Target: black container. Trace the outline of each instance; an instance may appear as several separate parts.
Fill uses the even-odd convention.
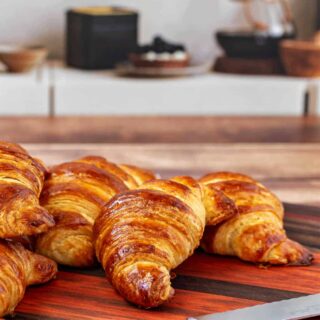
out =
[[[128,53],[134,51],[137,45],[138,23],[138,14],[133,11],[125,9],[113,7],[93,7],[89,8],[81,8],[69,10],[67,14],[66,56],[66,63],[70,66],[83,69],[97,70],[102,69],[112,69],[118,62],[127,60]]]
[[[275,36],[260,34],[254,32],[246,31],[218,31],[216,35],[217,40],[220,46],[224,49],[226,56],[234,58],[275,58],[279,56],[279,44],[281,40],[287,39],[291,39],[295,37],[295,34],[289,35]]]

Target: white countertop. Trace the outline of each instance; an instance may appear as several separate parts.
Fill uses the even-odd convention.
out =
[[[281,76],[246,76],[212,73],[186,78],[147,79],[118,77],[111,71],[86,71],[66,67],[61,61],[49,61],[39,69],[25,74],[14,74],[0,73],[0,114],[48,114],[50,107],[57,115],[88,114],[173,114],[204,114],[219,115],[223,114],[256,115],[302,115],[304,107],[306,92],[310,91],[312,95],[311,101],[313,109],[318,108],[320,98],[319,81]]]

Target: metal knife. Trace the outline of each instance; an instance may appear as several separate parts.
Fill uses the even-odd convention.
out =
[[[270,303],[239,309],[232,311],[219,313],[196,317],[189,317],[188,320],[295,320],[304,319],[320,315],[320,294],[313,294],[315,295],[303,296],[303,297],[286,300]]]

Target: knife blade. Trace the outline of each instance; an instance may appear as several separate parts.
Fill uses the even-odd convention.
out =
[[[305,296],[298,298],[269,303],[245,308],[232,311],[224,312],[208,315],[196,317],[189,317],[188,320],[233,320],[237,319],[242,320],[290,320],[295,320],[304,319],[320,315],[320,294],[315,294],[313,295]]]

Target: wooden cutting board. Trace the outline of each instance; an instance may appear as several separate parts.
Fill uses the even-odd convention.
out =
[[[100,154],[119,161],[131,159],[133,163],[141,165],[154,164],[152,168],[167,176],[175,173],[184,174],[203,174],[202,170],[222,168],[238,170],[258,176],[281,194],[282,198],[296,202],[300,199],[301,204],[286,203],[286,228],[290,237],[311,248],[315,253],[316,259],[311,267],[275,267],[265,268],[242,262],[235,258],[214,256],[208,255],[199,250],[175,271],[176,277],[172,280],[176,293],[174,298],[165,305],[155,310],[141,310],[125,302],[113,289],[105,278],[100,267],[88,270],[80,270],[68,268],[61,268],[57,279],[46,285],[28,289],[24,299],[17,309],[16,319],[172,319],[184,319],[188,316],[194,316],[223,311],[320,292],[320,206],[316,205],[320,196],[319,187],[320,169],[319,162],[320,148],[313,146],[253,146],[182,146],[112,146],[108,145],[82,146],[56,146],[36,145],[27,147],[31,153],[41,157],[50,164],[88,154]],[[200,167],[200,160],[195,154],[202,155]],[[169,157],[164,151],[171,152]],[[262,158],[264,163],[256,160]]]
[[[176,290],[175,297],[167,304],[156,310],[141,310],[125,302],[112,288],[104,276],[103,271],[99,268],[88,270],[80,270],[68,268],[62,268],[56,280],[47,285],[29,288],[23,301],[17,310],[16,319],[173,319],[184,319],[188,316],[192,316],[229,310],[278,300],[287,299],[320,292],[320,254],[316,254],[316,259],[311,267],[279,267],[261,268],[257,266],[242,262],[235,258],[212,256],[205,254],[199,250],[175,271],[176,276],[173,280],[173,286]],[[320,240],[319,236],[320,224],[320,209],[306,206],[287,205],[287,212],[286,225],[289,235],[304,244],[312,247],[315,252],[320,250]]]

